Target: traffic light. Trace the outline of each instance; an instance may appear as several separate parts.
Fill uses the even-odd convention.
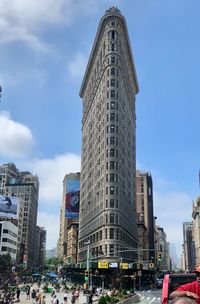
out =
[[[158,261],[161,261],[162,257],[161,251],[160,253],[159,251],[157,257]]]
[[[85,278],[85,283],[88,283],[89,279],[88,278],[88,270],[85,270],[85,275],[84,280]]]

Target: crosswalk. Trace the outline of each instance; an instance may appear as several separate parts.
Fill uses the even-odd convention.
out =
[[[139,293],[140,299],[140,304],[160,304],[161,302],[161,298],[160,296],[156,296],[152,294],[151,296],[150,292],[152,291],[147,291],[144,293]]]

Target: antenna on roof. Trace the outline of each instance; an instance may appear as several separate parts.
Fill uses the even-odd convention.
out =
[[[0,103],[1,101],[1,97],[2,87],[0,85]]]

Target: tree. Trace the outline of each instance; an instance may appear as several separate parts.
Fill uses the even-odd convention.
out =
[[[0,288],[3,298],[7,300],[9,303],[14,299],[15,291],[15,286],[16,282],[12,272],[12,267],[11,258],[9,254],[4,254],[6,255],[0,255]]]

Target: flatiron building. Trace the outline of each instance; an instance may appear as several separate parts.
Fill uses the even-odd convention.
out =
[[[88,243],[93,260],[105,259],[111,262],[119,261],[119,258],[126,262],[136,260],[137,236],[135,179],[136,171],[136,147],[135,143],[136,132],[135,97],[139,90],[135,68],[126,22],[119,9],[112,7],[106,11],[100,22],[80,90],[80,94],[83,104],[82,131],[81,179],[79,221],[78,262],[86,262]]]

